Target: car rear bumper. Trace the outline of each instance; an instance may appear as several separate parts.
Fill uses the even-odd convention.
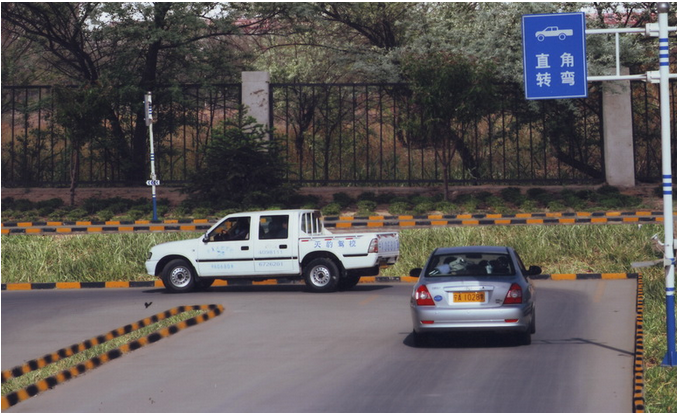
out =
[[[516,331],[523,332],[529,329],[532,321],[533,313],[533,305],[525,305],[523,306],[515,306],[485,309],[440,309],[433,307],[412,307],[411,312],[414,331],[419,333],[428,332],[478,331]]]

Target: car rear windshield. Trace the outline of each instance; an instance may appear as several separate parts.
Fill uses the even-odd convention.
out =
[[[463,253],[461,254],[441,254],[433,256],[426,270],[426,276],[431,277],[444,277],[460,275],[484,276],[489,275],[515,275],[515,269],[513,263],[508,254],[494,253]]]

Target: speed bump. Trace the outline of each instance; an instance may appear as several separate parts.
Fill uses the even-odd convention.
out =
[[[22,376],[32,371],[41,369],[51,364],[147,326],[188,311],[204,311],[202,314],[169,326],[111,350],[61,372],[23,388],[3,396],[1,400],[1,409],[5,410],[44,391],[51,389],[57,385],[130,352],[174,334],[181,330],[207,321],[223,313],[223,306],[212,304],[206,305],[180,306],[138,321],[62,349],[8,370],[2,371],[1,376],[2,383]]]

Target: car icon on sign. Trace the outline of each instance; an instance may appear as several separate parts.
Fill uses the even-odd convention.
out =
[[[565,40],[567,36],[573,36],[573,30],[569,29],[560,29],[556,26],[551,26],[535,33],[535,35],[538,41],[543,41],[547,37],[557,37],[561,40]]]

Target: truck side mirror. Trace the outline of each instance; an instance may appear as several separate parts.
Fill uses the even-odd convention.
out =
[[[414,277],[416,278],[420,277],[422,270],[421,268],[414,268],[410,270],[409,275],[410,277]]]

